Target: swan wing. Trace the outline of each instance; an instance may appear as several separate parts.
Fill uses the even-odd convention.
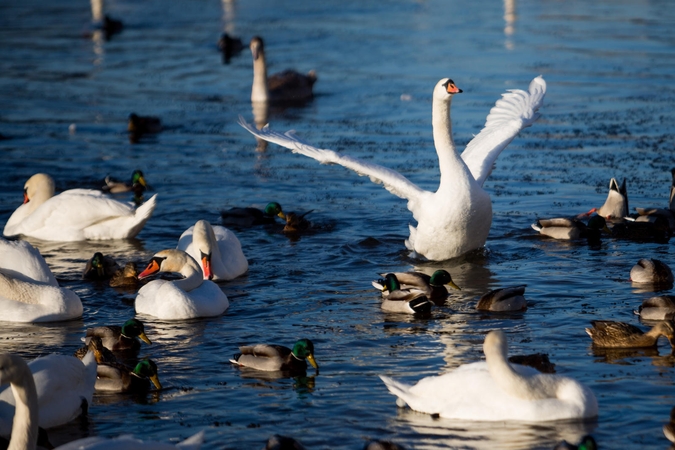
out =
[[[479,185],[482,186],[492,170],[494,163],[501,152],[517,135],[521,130],[532,125],[539,117],[538,109],[542,106],[546,90],[546,83],[542,76],[538,76],[530,83],[528,91],[518,90],[510,90],[502,96],[491,110],[487,118],[483,130],[469,142],[461,156]]]
[[[340,154],[332,150],[317,148],[301,140],[292,130],[283,134],[272,130],[266,125],[261,131],[249,124],[240,115],[239,124],[244,128],[257,137],[290,149],[293,153],[298,153],[316,160],[323,164],[337,164],[352,170],[362,176],[367,176],[375,183],[382,184],[388,191],[397,196],[409,200],[408,207],[415,215],[422,196],[428,192],[422,189],[397,172],[379,165],[365,162],[356,158]]]
[[[180,449],[183,450],[199,450],[204,440],[204,431],[201,431],[177,444],[172,444],[141,440],[129,435],[123,435],[110,439],[98,436],[79,439],[57,447],[57,450],[172,450]]]
[[[37,249],[25,241],[9,241],[0,237],[0,269],[4,269],[4,273],[8,273],[15,277],[23,279],[26,277],[32,280],[45,283],[54,286],[59,286],[47,264]]]

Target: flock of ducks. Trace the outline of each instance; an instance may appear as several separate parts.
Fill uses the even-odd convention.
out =
[[[337,152],[312,146],[292,132],[278,133],[266,126],[260,130],[240,118],[240,125],[258,138],[280,145],[325,164],[339,164],[378,183],[405,201],[416,223],[404,245],[416,255],[435,261],[448,260],[484,246],[492,221],[492,203],[483,186],[502,150],[525,128],[536,122],[546,91],[546,83],[540,75],[532,80],[527,91],[514,89],[502,95],[488,115],[483,129],[460,155],[453,140],[450,114],[452,97],[463,92],[449,77],[439,80],[432,92],[432,127],[441,174],[439,188],[434,192],[423,190],[396,171]],[[149,359],[139,359],[140,341],[151,344],[140,321],[132,318],[121,325],[88,328],[79,356],[49,355],[27,363],[16,355],[0,354],[0,383],[10,383],[11,388],[0,392],[0,435],[11,435],[10,448],[35,450],[40,429],[64,424],[85,412],[95,391],[121,392],[162,388],[156,363]],[[591,389],[574,379],[537,370],[510,360],[504,331],[490,331],[483,344],[485,361],[463,365],[448,374],[425,378],[411,386],[384,376],[380,377],[400,405],[447,419],[544,421],[594,418],[598,413],[598,403]],[[95,280],[110,279],[111,286],[139,286],[147,278],[160,273],[180,274],[180,279],[152,279],[137,290],[135,313],[164,320],[181,320],[219,316],[230,306],[228,298],[216,282],[231,280],[249,271],[248,263],[237,236],[229,229],[200,219],[179,237],[176,248],[156,252],[140,274],[132,262],[121,269],[115,261],[97,252],[88,263],[82,278]],[[24,204],[17,208],[5,224],[3,235],[12,238],[24,236],[50,241],[73,241],[135,238],[150,218],[157,204],[157,195],[143,199],[147,184],[142,172],[135,171],[129,184],[106,179],[104,190],[72,189],[56,195],[54,181],[48,174],[34,174],[24,185]],[[0,300],[4,321],[29,322],[68,320],[82,316],[83,306],[76,294],[60,286],[39,252],[25,241],[0,239]],[[629,216],[626,186],[612,179],[605,205],[575,218],[539,219],[531,228],[553,239],[598,241],[604,233],[619,239],[668,240],[675,224],[675,168],[669,208],[640,208],[636,217]],[[445,269],[429,275],[417,272],[384,273],[372,285],[381,292],[383,311],[423,315],[448,298],[448,288],[459,289]],[[663,295],[646,300],[635,314],[658,323],[647,332],[627,323],[595,320],[587,331],[595,347],[652,347],[664,335],[675,348],[674,299]],[[254,36],[249,45],[253,58],[252,103],[304,102],[312,98],[317,73],[302,74],[288,70],[268,77],[263,39]],[[291,348],[269,344],[242,345],[231,363],[250,370],[303,373],[309,364],[319,373],[312,340],[300,339]],[[270,202],[264,209],[234,208],[221,213],[224,226],[273,225],[278,217],[286,221],[284,232],[304,232],[309,226],[305,213],[285,213],[277,202]],[[488,292],[477,301],[477,311],[526,311],[525,286],[512,286]],[[629,273],[634,283],[673,284],[673,276],[668,266],[657,260],[641,259]],[[125,436],[111,440],[95,437],[66,444],[59,449],[129,448],[141,441]],[[136,138],[162,131],[160,118],[130,114],[127,131]],[[226,59],[241,51],[242,42],[225,34],[219,44]],[[268,448],[304,448],[291,438],[275,435],[268,442]],[[200,432],[178,445],[166,448],[200,448],[204,433]],[[597,449],[595,440],[587,435],[577,447],[564,442],[555,448]],[[134,192],[133,205],[108,196],[120,192]],[[402,448],[396,444],[380,441],[367,444],[368,449]],[[673,426],[667,423],[663,432],[671,440]]]

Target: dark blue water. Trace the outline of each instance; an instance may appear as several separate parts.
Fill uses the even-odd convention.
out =
[[[123,261],[146,261],[158,250],[175,247],[181,232],[202,218],[218,223],[220,209],[279,201],[287,211],[310,211],[316,231],[297,240],[259,228],[236,232],[251,265],[247,276],[222,285],[232,304],[223,317],[177,323],[147,320],[147,333],[154,343],[142,352],[157,361],[165,391],[145,396],[96,396],[87,427],[77,424],[50,431],[56,444],[84,435],[114,436],[124,433],[162,441],[176,441],[204,428],[209,449],[258,449],[273,432],[295,436],[308,448],[356,449],[370,438],[388,438],[410,448],[548,449],[563,438],[576,442],[591,431],[603,448],[667,446],[661,427],[675,403],[673,358],[665,340],[656,352],[594,354],[584,329],[592,319],[608,319],[640,324],[631,311],[652,294],[628,283],[628,271],[642,256],[673,262],[671,245],[605,241],[599,249],[541,239],[529,227],[536,218],[575,214],[603,204],[610,177],[627,178],[631,206],[666,206],[675,142],[675,13],[667,1],[475,1],[322,2],[106,1],[103,11],[124,21],[124,31],[108,40],[91,30],[92,11],[87,1],[31,1],[0,3],[0,129],[1,139],[0,223],[21,203],[24,180],[36,172],[49,172],[60,190],[98,186],[107,174],[121,179],[142,168],[159,199],[155,214],[135,241],[53,244],[34,241],[61,283],[77,292],[86,307],[82,320],[41,326],[2,324],[0,349],[32,357],[53,352],[72,353],[89,325],[121,323],[133,315],[133,294],[79,280],[86,260],[97,250]],[[431,92],[438,79],[450,76],[464,92],[453,100],[453,131],[460,148],[479,132],[490,108],[506,89],[526,88],[530,80],[541,73],[549,85],[540,120],[509,144],[485,186],[493,199],[494,223],[484,251],[444,263],[424,263],[410,258],[403,245],[411,217],[403,201],[343,168],[324,166],[274,145],[257,152],[255,139],[235,123],[239,114],[253,121],[250,93],[252,69],[248,50],[224,66],[215,44],[224,29],[246,41],[256,34],[265,37],[270,73],[288,68],[317,71],[316,98],[308,106],[270,111],[269,122],[278,130],[294,129],[312,143],[393,167],[426,189],[436,189],[439,171],[430,132]],[[589,384],[599,399],[598,421],[542,424],[457,422],[399,409],[377,375],[384,374],[410,382],[481,359],[483,335],[492,328],[506,330],[513,353],[547,352],[558,372]],[[379,272],[417,268],[428,271],[444,267],[462,289],[425,319],[383,313],[370,282]],[[228,361],[239,345],[262,342],[290,345],[303,336],[314,340],[321,373],[315,377],[272,379],[232,367]],[[476,299],[490,288],[527,283],[528,312],[498,317],[475,312]],[[126,133],[126,118],[130,112],[161,116],[165,131],[132,145]]]

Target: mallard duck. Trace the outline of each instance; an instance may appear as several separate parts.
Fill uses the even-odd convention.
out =
[[[667,220],[669,224],[671,232],[675,230],[675,168],[670,170],[671,176],[671,183],[669,189],[669,208],[663,208],[654,207],[650,208],[635,208],[639,216],[645,216],[649,217],[654,216],[660,216]],[[639,220],[643,217],[640,217],[636,220]]]
[[[663,425],[663,431],[664,435],[670,442],[675,443],[675,406],[671,409],[669,422]]]
[[[656,296],[644,300],[638,310],[634,311],[634,314],[639,315],[642,319],[651,320],[673,320],[675,317],[675,296]]]
[[[162,126],[160,118],[152,116],[139,116],[135,113],[131,113],[128,118],[128,125],[127,130],[131,133],[138,135],[147,134],[153,134],[158,133],[162,130]]]
[[[363,450],[405,450],[405,448],[397,444],[390,441],[378,440],[373,440],[368,442],[364,445]]]
[[[109,283],[111,287],[135,287],[139,284],[137,268],[135,262],[127,262],[124,267],[113,274],[110,279]]]
[[[305,450],[305,447],[299,442],[293,438],[280,435],[276,434],[267,439],[265,450]]]
[[[445,270],[441,269],[436,271],[430,276],[422,272],[393,272],[400,284],[400,289],[415,289],[423,291],[428,298],[433,301],[445,300],[448,295],[447,285],[454,289],[461,290],[461,288],[455,284],[451,277],[450,273]],[[388,296],[389,290],[383,290],[384,284],[384,279],[371,282],[376,289],[382,291],[382,296]],[[384,278],[386,274],[379,275]]]
[[[150,359],[143,359],[132,369],[122,364],[113,362],[99,363],[97,370],[97,380],[95,386],[96,391],[113,392],[143,392],[149,390],[150,382],[159,390],[163,389],[159,380],[156,364]]]
[[[0,422],[8,425],[7,432],[2,434],[9,435],[11,430],[10,448],[31,450],[36,448],[38,436],[38,424],[43,421],[43,416],[55,406],[46,404],[41,400],[42,391],[41,380],[34,371],[20,356],[3,353],[0,356],[0,384],[10,383],[11,387],[4,390],[11,392],[16,392],[17,404],[16,410],[12,409],[7,417],[3,417]],[[156,443],[138,440],[126,435],[113,439],[109,439],[98,437],[90,437],[73,441],[58,447],[57,450],[127,450],[131,448],[160,448]],[[172,447],[167,444],[163,444],[162,449],[172,448],[184,450],[199,450],[204,437],[204,432],[202,431],[185,440],[176,447]],[[92,369],[91,392],[87,398],[92,398],[96,371]],[[55,405],[56,409],[65,412],[68,406],[67,402]],[[50,394],[62,394],[53,389]],[[78,406],[82,402],[82,398],[77,398]],[[34,377],[30,376],[32,370]],[[91,367],[95,369],[95,364]]]
[[[88,343],[79,349],[73,355],[80,360],[84,358],[89,351],[93,351],[97,364],[108,363],[117,363],[117,359],[110,349],[109,349],[104,346],[101,338],[97,336],[94,336],[87,339]]]
[[[166,249],[155,254],[145,270],[139,274],[139,279],[143,279],[155,273],[162,272],[178,272],[185,278],[172,281],[158,279],[149,282],[140,289],[135,300],[135,308],[137,313],[146,314],[165,320],[181,320],[194,318],[220,316],[229,306],[228,298],[216,284],[209,280],[205,280],[201,267],[192,257],[183,251],[174,249]]]
[[[156,194],[136,209],[129,204],[115,200],[97,190],[75,189],[65,191],[58,195],[54,195],[54,181],[48,174],[35,174],[24,184],[24,204],[17,208],[6,223],[3,234],[7,236],[23,235],[49,241],[68,241],[126,239],[135,237],[141,230],[152,214],[156,206]]]
[[[248,272],[248,261],[243,253],[240,241],[232,231],[222,226],[212,226],[207,220],[198,220],[195,225],[187,229],[180,237],[176,248],[185,252],[201,264],[204,279],[217,281],[222,280],[231,280]]]
[[[611,178],[609,185],[609,190],[607,198],[604,204],[599,208],[592,208],[587,214],[595,212],[599,215],[607,219],[622,219],[627,216],[629,211],[628,204],[628,197],[626,187],[626,181],[624,178],[622,185],[620,186],[615,178]]]
[[[307,367],[306,360],[318,371],[319,368],[314,356],[314,346],[311,340],[307,339],[300,339],[294,345],[292,350],[284,346],[265,344],[258,344],[250,346],[243,346],[239,347],[240,353],[234,355],[230,362],[236,365],[263,371],[301,372],[305,372]]]
[[[304,217],[314,211],[312,210],[299,214],[292,212],[287,213],[285,219],[286,223],[283,229],[283,233],[299,233],[307,230],[311,227],[311,223]]]
[[[148,186],[142,171],[137,169],[132,174],[130,184],[122,181],[116,181],[107,176],[104,181],[105,185],[102,187],[102,191],[114,194],[129,192],[133,192],[137,196],[142,196],[143,192],[148,188]]]
[[[246,227],[257,225],[264,225],[276,223],[275,216],[285,219],[285,215],[280,204],[276,202],[269,202],[263,210],[251,207],[244,207],[246,208],[237,207],[221,212],[221,218],[223,226]]]
[[[120,269],[114,258],[108,255],[104,256],[101,252],[97,252],[87,261],[82,278],[89,280],[104,280],[109,278]]]
[[[533,229],[546,236],[561,240],[573,240],[582,238],[595,239],[599,239],[601,230],[610,234],[611,232],[606,224],[606,220],[602,216],[594,215],[589,219],[588,224],[584,224],[579,218],[566,218],[538,219],[536,223],[531,225]]]
[[[415,289],[401,289],[399,281],[397,277],[394,273],[390,273],[385,276],[384,280],[379,280],[382,285],[383,297],[381,305],[382,309],[389,312],[418,313],[426,314],[431,311],[433,304],[426,295],[423,290]]]
[[[597,450],[597,446],[596,442],[592,436],[588,435],[582,437],[581,441],[578,446],[569,443],[565,441],[563,441],[555,446],[553,450]]]
[[[243,50],[244,46],[240,38],[235,37],[231,36],[227,33],[223,33],[217,43],[219,49],[222,55],[223,63],[228,64],[233,55],[234,56],[238,54]]]
[[[523,355],[513,355],[508,358],[510,363],[528,366],[534,368],[540,372],[545,373],[556,373],[555,364],[551,363],[547,354],[539,353]]]
[[[385,376],[379,375],[391,393],[399,398],[398,405],[406,404],[413,410],[450,419],[489,421],[520,421],[535,422],[559,420],[592,418],[598,415],[598,405],[595,396],[588,387],[571,378],[555,374],[542,374],[533,368],[509,363],[507,359],[507,343],[504,331],[491,331],[486,336],[483,347],[486,361],[463,365],[446,374],[424,378],[415,385],[411,386]]]
[[[476,306],[476,310],[489,311],[518,311],[527,309],[526,299],[523,297],[526,286],[524,285],[519,286],[504,288],[493,290],[483,295],[479,300]]]
[[[592,327],[584,329],[592,339],[594,347],[607,348],[629,348],[652,347],[657,345],[658,338],[664,335],[675,349],[675,329],[671,321],[666,321],[660,322],[650,330],[646,332],[632,325],[626,323],[613,321],[597,321],[591,321]]]
[[[266,62],[263,40],[258,36],[254,36],[249,43],[253,58],[253,78],[251,98],[251,102],[305,102],[313,97],[312,87],[317,80],[316,72],[313,70],[306,75],[301,74],[293,70],[288,70],[268,76]]]
[[[455,95],[462,92],[451,79],[445,78],[439,81],[434,88],[432,104],[432,120],[434,141],[439,160],[441,176],[439,187],[435,192],[423,190],[396,171],[331,150],[317,148],[302,140],[293,131],[284,134],[273,131],[267,126],[260,130],[240,119],[240,125],[257,137],[270,141],[317,160],[323,164],[339,164],[384,185],[391,193],[407,200],[407,205],[417,222],[417,227],[410,226],[410,235],[405,244],[408,249],[433,261],[443,261],[483,247],[489,233],[492,217],[492,205],[489,195],[482,186],[491,172],[497,157],[520,130],[533,124],[540,115],[536,112],[543,103],[546,87],[543,77],[539,76],[530,83],[529,91],[513,90],[503,95],[490,112],[483,129],[467,146],[461,157],[457,151],[452,136],[450,113],[451,98]]]
[[[133,318],[128,320],[121,326],[102,326],[90,328],[86,330],[85,340],[92,337],[97,337],[101,339],[104,347],[114,352],[124,352],[128,351],[139,352],[141,345],[137,338],[150,345],[151,341],[146,335],[144,331],[144,324],[139,320]]]
[[[672,284],[674,280],[673,274],[669,266],[659,260],[643,258],[638,261],[637,264],[632,267],[630,273],[630,280],[634,283],[669,284]]]
[[[643,216],[647,220],[637,220],[627,217],[621,222],[614,224],[611,231],[611,236],[616,239],[623,239],[641,242],[653,242],[664,243],[668,242],[671,236],[670,226],[666,218],[658,216]]]

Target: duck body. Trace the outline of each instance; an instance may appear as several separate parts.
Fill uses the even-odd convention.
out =
[[[410,225],[410,235],[406,242],[407,248],[430,260],[447,260],[484,246],[490,229],[492,217],[492,205],[488,194],[482,187],[485,179],[489,176],[496,158],[521,129],[531,125],[539,116],[537,112],[543,101],[547,84],[539,76],[530,83],[529,91],[512,90],[496,103],[486,121],[485,127],[468,145],[460,157],[453,142],[450,115],[451,96],[461,92],[450,79],[441,79],[433,90],[432,119],[434,142],[438,154],[441,177],[438,191],[432,192],[423,190],[395,171],[330,150],[317,148],[301,140],[292,132],[283,134],[272,131],[267,127],[259,130],[240,119],[240,124],[257,137],[281,145],[325,164],[339,164],[384,185],[387,190],[408,201],[408,207],[417,223],[417,227]]]
[[[616,239],[622,239],[643,242],[648,242],[667,243],[672,235],[668,221],[666,218],[659,216],[641,216],[637,219],[627,218],[620,222],[614,224],[611,230],[611,236]]]
[[[48,241],[72,241],[122,239],[133,238],[140,232],[156,207],[156,195],[151,198],[142,206],[135,208],[128,204],[113,199],[96,190],[73,189],[54,196],[54,183],[50,176],[45,174],[35,174],[25,184],[26,202],[14,211],[6,223],[3,233],[6,236],[24,235]]]
[[[626,186],[626,180],[624,179],[622,184],[620,187],[616,178],[611,178],[609,185],[609,190],[607,198],[605,202],[601,207],[597,209],[597,214],[607,219],[622,219],[627,216],[629,211],[628,204],[628,198]]]
[[[153,116],[140,116],[134,113],[130,113],[128,120],[128,126],[127,128],[129,132],[139,135],[146,134],[152,134],[159,133],[162,129],[161,119]]]
[[[137,270],[135,262],[127,262],[123,268],[119,270],[112,274],[111,278],[109,283],[111,287],[134,288],[138,286],[139,283]]]
[[[238,55],[242,51],[244,47],[241,39],[233,36],[231,36],[227,33],[223,33],[218,41],[218,47],[222,55],[223,63],[227,64],[233,56]]]
[[[78,417],[82,412],[83,403],[91,405],[96,377],[96,362],[93,352],[89,352],[82,361],[72,356],[60,355],[53,354],[38,358],[28,363],[28,367],[33,376],[37,395],[37,403],[39,407],[39,426],[43,428],[50,428],[67,423]],[[12,389],[6,388],[0,392],[0,434],[8,436],[12,426],[12,419],[16,402]]]
[[[149,390],[151,381],[158,390],[163,389],[158,377],[156,364],[151,359],[145,359],[138,362],[134,368],[132,369],[122,364],[111,362],[103,363],[99,363],[97,369],[97,378],[95,386],[95,391],[120,393],[127,392],[144,392]]]
[[[300,233],[307,230],[311,228],[311,223],[304,217],[314,211],[311,210],[304,213],[300,214],[294,212],[290,212],[285,215],[286,223],[282,231],[285,233]]]
[[[648,320],[673,320],[675,317],[675,296],[656,296],[644,300],[638,310],[633,312],[638,315],[643,319]]]
[[[446,271],[441,269],[434,272],[431,276],[422,272],[393,272],[400,284],[401,289],[415,289],[423,291],[428,298],[433,301],[445,300],[448,295],[447,285],[455,289],[461,290],[452,280],[450,274]],[[382,292],[383,297],[388,296],[390,291],[383,289],[383,285],[379,279],[378,281],[373,281],[373,286]],[[384,280],[387,274],[380,274]]]
[[[179,280],[172,281],[162,280],[154,280],[148,283],[140,289],[135,301],[135,308],[137,313],[146,314],[164,320],[181,320],[202,317],[211,317],[221,315],[229,306],[229,301],[221,289],[214,283],[208,280],[204,280],[202,270],[196,261],[186,253],[180,250],[169,249],[161,251],[154,255],[148,267],[139,276],[139,280],[158,272],[178,272],[186,278]]]
[[[650,207],[652,208],[635,208],[639,216],[646,217],[661,217],[668,221],[671,232],[675,232],[675,168],[670,170],[671,176],[671,183],[669,189],[669,204],[668,208]]]
[[[543,235],[560,240],[574,240],[584,238],[591,240],[600,238],[600,232],[604,231],[610,234],[610,230],[607,228],[606,221],[602,216],[597,215],[589,219],[588,225],[577,218],[564,218],[538,219],[536,223],[531,225],[533,229]]]
[[[275,216],[285,219],[285,215],[280,204],[276,202],[269,202],[263,210],[251,207],[235,207],[221,212],[221,218],[223,226],[248,227],[258,225],[268,225],[276,223]]]
[[[502,331],[492,331],[486,336],[484,347],[487,361],[463,365],[448,374],[421,379],[414,387],[380,375],[390,391],[414,410],[450,419],[489,421],[501,421],[508,420],[538,422],[545,421],[590,418],[597,416],[598,412],[597,400],[590,389],[572,378],[551,374],[543,374],[532,368],[508,363],[506,356],[506,338]]]
[[[672,284],[674,280],[673,273],[669,266],[659,260],[655,259],[643,258],[638,261],[637,264],[632,267],[630,273],[630,280],[634,283],[657,284]]]
[[[254,74],[252,87],[251,102],[284,103],[303,102],[309,100],[313,97],[313,86],[317,79],[315,71],[311,71],[305,75],[299,73],[293,70],[286,70],[268,77],[263,39],[255,35],[250,42],[250,47],[253,57],[253,70]]]
[[[269,437],[263,450],[305,450],[304,446],[294,438],[276,434]]]
[[[665,437],[671,442],[675,444],[675,406],[671,410],[669,422],[663,425],[663,432]]]
[[[3,321],[30,323],[28,322],[45,322],[71,320],[82,316],[83,308],[80,298],[71,290],[60,287],[38,250],[33,247],[25,241],[10,241],[0,238],[0,306]]]
[[[526,285],[504,288],[493,290],[483,295],[479,300],[476,307],[477,310],[502,312],[511,311],[522,311],[527,309],[527,304],[524,295]]]
[[[179,239],[177,249],[184,251],[197,261],[200,261],[204,279],[219,281],[220,280],[231,280],[247,272],[248,268],[248,262],[242,250],[240,241],[232,231],[222,226],[213,226],[207,221],[201,220],[185,231]]]
[[[413,288],[403,289],[397,276],[393,272],[385,275],[384,280],[379,280],[372,283],[374,287],[381,289],[383,297],[381,307],[384,311],[393,312],[414,314],[416,313],[425,314],[430,312],[434,303],[430,301],[424,290]]]
[[[591,338],[593,342],[593,346],[603,348],[631,348],[656,347],[659,336],[665,336],[669,341],[671,345],[675,348],[675,329],[672,322],[666,321],[660,322],[650,330],[646,332],[628,323],[612,321],[591,321],[592,327],[584,329]]]
[[[93,327],[86,330],[85,341],[89,338],[96,337],[100,338],[104,347],[113,352],[139,352],[141,345],[137,338],[150,345],[151,342],[144,332],[144,325],[140,320],[134,319],[130,319],[121,326],[110,325],[106,326]]]
[[[259,344],[239,347],[240,353],[234,355],[230,362],[236,365],[263,371],[277,371],[299,373],[304,373],[307,368],[307,360],[318,371],[318,365],[315,360],[313,343],[308,339],[301,339],[294,345],[293,349],[281,345],[263,344]]]

